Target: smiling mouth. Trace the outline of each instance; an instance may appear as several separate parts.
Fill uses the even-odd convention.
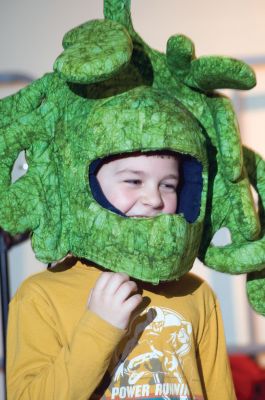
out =
[[[128,217],[137,218],[150,218],[154,217],[158,215],[160,215],[163,213],[158,213],[160,214],[148,215],[128,215]]]

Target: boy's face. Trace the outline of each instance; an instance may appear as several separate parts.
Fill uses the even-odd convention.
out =
[[[134,155],[134,156],[112,160],[102,165],[97,174],[98,181],[105,196],[111,204],[127,216],[136,217],[152,217],[162,213],[172,214],[176,212],[177,204],[177,195],[176,191],[179,177],[178,170],[178,159],[170,155]]]

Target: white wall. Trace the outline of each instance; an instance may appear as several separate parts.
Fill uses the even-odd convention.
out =
[[[169,36],[176,33],[184,33],[195,41],[198,55],[207,54],[221,54],[234,56],[257,55],[264,55],[264,38],[265,30],[264,25],[265,5],[264,0],[197,0],[132,0],[132,15],[135,28],[149,44],[158,49],[164,50]],[[0,69],[18,69],[28,71],[38,77],[52,68],[53,62],[61,50],[61,40],[65,32],[75,26],[89,19],[103,18],[103,0],[0,0],[0,52],[1,56]]]
[[[264,21],[265,9],[265,0],[200,0],[132,0],[132,15],[135,28],[149,44],[158,49],[164,50],[169,36],[175,33],[183,33],[190,37],[195,43],[198,56],[206,54],[221,54],[236,57],[265,57],[265,27]],[[89,19],[103,18],[103,0],[0,0],[0,72],[11,71],[20,71],[31,75],[36,78],[51,70],[53,62],[61,51],[61,41],[64,33],[73,27]],[[256,318],[249,309],[245,295],[244,283],[245,277],[231,277],[221,274],[217,274],[201,266],[196,269],[209,280],[219,295],[222,305],[228,343],[232,345],[249,344],[255,341],[264,343],[264,319]],[[12,251],[10,255],[12,278],[12,293],[18,284],[26,275],[43,267],[34,261],[29,244],[25,244]],[[247,128],[253,131],[264,131],[264,119],[260,118],[258,128],[255,124],[255,117],[250,126],[250,116]],[[265,140],[261,133],[257,147],[264,146]],[[244,141],[248,140],[248,134],[244,130]],[[259,88],[259,92],[265,93],[264,86]]]

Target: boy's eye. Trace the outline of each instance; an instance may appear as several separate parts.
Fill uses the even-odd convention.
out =
[[[138,179],[128,179],[123,181],[125,182],[132,185],[141,185],[142,183],[142,181]]]
[[[177,185],[176,184],[166,183],[162,183],[161,186],[165,189],[170,191],[174,191],[174,193],[177,189]]]

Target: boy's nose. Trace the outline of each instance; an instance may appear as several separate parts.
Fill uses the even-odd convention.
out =
[[[152,207],[153,208],[159,209],[163,207],[163,200],[160,192],[158,188],[145,188],[142,199],[143,203],[144,204]]]

